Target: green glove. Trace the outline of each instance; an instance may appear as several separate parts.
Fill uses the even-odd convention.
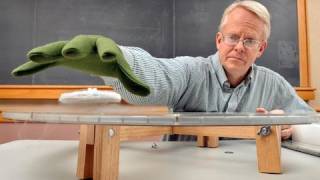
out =
[[[61,41],[55,42],[32,49],[27,55],[29,60],[27,63],[21,65],[12,71],[13,76],[23,76],[32,74],[54,66],[63,66],[100,76],[108,76],[118,78],[127,90],[137,95],[144,96],[148,95],[150,91],[149,87],[135,76],[116,43],[110,39],[102,36],[90,35],[78,35],[70,41]]]

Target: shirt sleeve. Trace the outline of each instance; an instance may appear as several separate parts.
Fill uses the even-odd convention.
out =
[[[190,75],[190,67],[196,59],[196,58],[185,56],[187,57],[180,57],[168,59],[164,58],[156,58],[152,56],[147,52],[141,48],[133,47],[128,47],[120,46],[120,48],[123,53],[125,58],[129,64],[135,75],[148,85],[150,86],[151,92],[148,96],[144,97],[138,96],[133,94],[126,90],[119,80],[113,78],[105,77],[101,77],[105,82],[105,84],[113,86],[114,90],[120,94],[127,101],[132,104],[147,104],[166,105],[172,108],[179,100],[179,99],[187,88]]]

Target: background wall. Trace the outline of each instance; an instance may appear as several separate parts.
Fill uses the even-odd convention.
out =
[[[147,0],[38,0],[0,0],[0,40],[0,84],[37,84],[94,85],[103,84],[102,80],[77,71],[67,70],[60,68],[51,68],[31,76],[20,78],[13,78],[10,74],[12,69],[26,61],[25,53],[31,48],[50,42],[69,39],[78,34],[99,34],[107,36],[113,39],[118,43],[123,45],[140,47],[146,50],[153,56],[168,58],[179,56],[201,56],[206,57],[216,52],[214,40],[218,25],[224,9],[234,0]],[[268,42],[269,45],[264,54],[256,63],[269,68],[281,74],[294,86],[299,86],[300,82],[299,71],[299,57],[297,15],[297,0],[259,0],[268,8],[272,15],[272,33]]]
[[[316,94],[316,99],[310,102],[311,104],[319,107],[320,105],[320,70],[319,72],[320,64],[320,39],[319,35],[320,29],[320,10],[319,12],[320,6],[320,1],[318,0],[308,0],[307,3],[307,9],[308,27],[309,51],[309,55],[311,82],[312,87],[316,88],[317,89]]]

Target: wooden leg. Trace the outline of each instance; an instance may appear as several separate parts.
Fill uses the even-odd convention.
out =
[[[198,135],[197,138],[197,146],[200,147],[206,147],[206,136],[202,136]]]
[[[120,140],[120,127],[118,126],[100,125],[96,125],[95,132],[95,137],[94,156],[93,179],[96,180],[117,180],[119,173],[119,162]]]
[[[265,136],[257,135],[256,138],[257,158],[258,162],[258,166],[259,172],[264,173],[281,173],[281,131],[280,126],[270,126],[271,130],[270,134]],[[257,127],[257,132],[259,131],[261,127]]]
[[[208,136],[207,141],[207,147],[214,148],[218,147],[219,145],[219,137],[215,136]]]
[[[207,147],[214,148],[218,147],[219,143],[219,137],[215,136],[202,136],[198,135],[197,138],[197,146],[200,147]]]
[[[81,125],[80,128],[80,137],[78,155],[77,174],[76,174],[78,178],[82,179],[91,178],[93,177],[93,167],[94,147],[94,125]]]

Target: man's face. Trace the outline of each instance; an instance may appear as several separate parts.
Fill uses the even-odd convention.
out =
[[[216,45],[219,52],[220,61],[226,72],[227,76],[238,77],[244,77],[253,63],[257,60],[256,59],[262,55],[268,43],[264,39],[264,23],[253,13],[242,8],[236,8],[230,13],[224,26],[222,27],[221,32],[218,32],[216,36]]]

